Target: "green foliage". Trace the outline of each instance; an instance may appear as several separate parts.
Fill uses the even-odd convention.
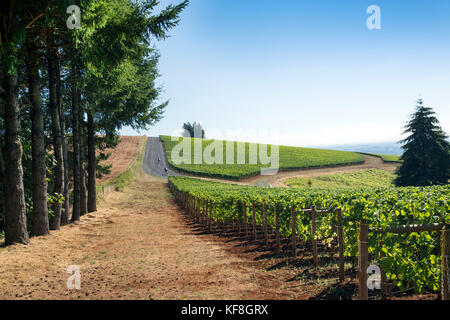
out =
[[[285,184],[291,187],[309,187],[308,181],[311,181],[311,188],[357,188],[380,187],[392,187],[395,175],[387,171],[376,169],[366,169],[357,171],[337,174],[325,175],[309,178],[292,178],[287,180]]]
[[[185,136],[188,137],[205,138],[205,132],[200,123],[196,122],[193,122],[192,124],[189,122],[183,124],[182,129],[184,129],[188,135]]]
[[[191,164],[175,164],[171,159],[172,150],[180,141],[172,141],[172,138],[168,136],[161,136],[166,152],[167,157],[170,165],[183,172],[204,176],[232,179],[236,180],[243,177],[255,175],[260,173],[261,168],[266,168],[271,165],[262,165],[259,156],[256,164],[249,164],[249,154],[250,146],[256,146],[258,154],[262,144],[245,143],[245,164],[237,164],[238,142],[231,142],[234,146],[234,164],[225,164],[227,143],[223,141],[223,160],[224,164],[194,164],[194,142],[198,138],[183,138],[191,142],[191,153],[192,159]],[[279,169],[283,170],[321,167],[333,165],[339,165],[360,163],[364,162],[364,158],[361,154],[350,152],[319,149],[315,149],[281,146],[279,148]],[[202,151],[214,141],[222,142],[218,140],[201,139]],[[269,155],[271,151],[271,146],[267,147]]]
[[[416,112],[411,116],[411,120],[406,125],[404,133],[410,134],[407,138],[402,141],[404,153],[401,157],[403,161],[402,166],[398,168],[397,175],[396,184],[400,186],[424,186],[438,184],[447,184],[450,177],[450,143],[446,140],[448,138],[442,130],[432,108],[423,106],[423,100],[419,98]]]
[[[281,234],[287,238],[291,233],[290,222],[290,209],[293,204],[296,211],[316,205],[318,209],[342,209],[344,218],[345,256],[357,256],[358,223],[362,219],[367,219],[371,227],[384,228],[408,224],[450,223],[450,185],[425,187],[350,189],[345,190],[333,189],[326,190],[308,189],[267,188],[226,184],[184,177],[169,177],[170,188],[184,192],[198,198],[213,201],[213,218],[219,221],[228,222],[242,218],[242,203],[254,203],[256,210],[256,223],[261,227],[263,219],[262,209],[264,202],[267,206],[268,223],[271,228],[275,228],[274,217],[274,203],[277,207]],[[371,231],[369,235],[369,252],[375,264],[381,264],[391,280],[400,287],[414,287],[417,292],[422,292],[427,289],[436,290],[440,284],[440,268],[439,243],[437,235],[425,232],[420,234],[414,233],[405,235],[387,234],[378,234]],[[333,214],[321,215],[317,223],[317,239],[336,237],[336,219]],[[311,239],[311,216],[307,213],[297,213],[296,231],[300,238],[307,240]],[[251,216],[248,212],[247,217],[249,225],[251,222]]]
[[[401,156],[392,155],[376,154],[370,154],[372,155],[380,157],[384,162],[393,163],[402,163]]]

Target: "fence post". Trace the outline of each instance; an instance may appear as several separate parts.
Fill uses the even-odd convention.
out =
[[[211,199],[209,202],[208,219],[208,226],[210,232],[212,229],[213,220],[212,217],[213,202]]]
[[[238,226],[238,232],[240,235],[242,231],[241,230],[241,215],[238,210],[237,224]]]
[[[380,267],[380,281],[381,279],[380,288],[382,296],[386,296],[387,292],[387,278],[383,268],[381,264]],[[385,253],[383,251],[380,253],[380,257],[383,258],[385,257]],[[378,244],[379,248],[382,248],[382,243],[381,240]]]
[[[450,283],[449,278],[450,274],[449,270],[450,250],[450,234],[449,225],[445,225],[442,230],[441,242],[442,264],[441,271],[442,269],[441,282],[441,300],[450,300],[449,293],[449,287]]]
[[[247,204],[243,203],[243,214],[242,212],[243,218],[243,225],[245,233],[245,237],[249,236],[248,235],[247,220],[247,210],[246,205]]]
[[[294,204],[292,204],[291,207],[291,235],[292,249],[292,253],[294,260],[296,256],[296,228],[295,215],[295,211]]]
[[[200,207],[200,199],[196,197],[196,205],[195,216],[195,220],[198,224],[199,221]]]
[[[200,202],[200,213],[199,217],[200,219],[200,223],[204,225],[204,213],[205,203],[204,199],[201,199]]]
[[[207,217],[208,201],[205,199],[203,199],[203,204],[202,208],[203,210],[202,214],[203,218],[202,217],[203,223],[203,224],[207,225]]]
[[[196,197],[195,200],[195,221],[198,222],[199,216],[199,198]]]
[[[255,208],[255,204],[256,203],[252,202],[252,220],[253,234],[254,240],[257,240],[256,225]]]
[[[268,238],[267,221],[267,211],[266,204],[264,201],[263,206],[263,213],[264,227],[263,225],[264,231],[264,237],[265,245],[268,245]]]
[[[275,230],[276,244],[277,250],[280,250],[281,248],[280,236],[279,227],[278,217],[277,210],[277,205],[275,202],[274,207],[274,212],[275,226]]]
[[[359,240],[359,300],[367,300],[368,298],[367,276],[368,260],[368,232],[369,230],[368,225],[365,219],[360,221]]]
[[[317,269],[318,265],[318,259],[317,240],[315,239],[316,227],[316,207],[314,206],[312,206],[311,217],[311,229],[312,241],[313,259],[314,265]]]
[[[337,222],[338,240],[339,260],[339,278],[341,282],[343,282],[345,277],[344,262],[344,245],[343,230],[342,217],[342,213],[341,209],[337,209]]]

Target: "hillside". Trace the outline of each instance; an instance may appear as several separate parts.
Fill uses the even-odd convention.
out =
[[[261,169],[269,167],[271,165],[262,164],[259,156],[256,164],[249,164],[249,157],[251,149],[257,150],[257,154],[259,155],[261,144],[245,143],[245,164],[237,164],[238,142],[228,142],[234,146],[234,164],[206,164],[204,160],[201,164],[194,164],[194,141],[197,139],[187,138],[182,138],[191,144],[191,164],[176,164],[172,158],[172,151],[179,142],[173,141],[171,137],[167,136],[161,136],[165,149],[169,164],[179,171],[196,175],[232,179],[236,180],[241,178],[259,174]],[[306,148],[283,146],[279,146],[279,170],[286,170],[310,168],[316,168],[339,165],[356,164],[364,162],[364,156],[357,153],[331,150]],[[201,139],[202,154],[213,141],[213,140]],[[214,140],[217,143],[223,143],[223,155],[222,159],[225,159],[226,151],[227,141],[218,140]],[[270,158],[270,147],[268,147],[268,152]]]
[[[110,181],[118,176],[128,168],[130,164],[136,156],[138,152],[140,146],[145,143],[146,137],[140,136],[121,136],[119,144],[114,148],[104,150],[103,153],[111,153],[108,159],[99,163],[103,165],[108,165],[112,164],[111,170],[110,174],[106,175],[101,178],[97,179],[97,183],[102,183]]]
[[[392,187],[395,174],[384,170],[374,169],[367,169],[358,171],[325,175],[310,178],[304,177],[292,178],[285,181],[285,184],[290,187],[310,188],[309,183],[311,183],[311,188],[357,188],[380,187]]]

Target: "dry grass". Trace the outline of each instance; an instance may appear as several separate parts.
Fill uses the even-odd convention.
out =
[[[138,136],[120,136],[120,142],[115,148],[111,149],[107,149],[102,152],[107,153],[111,153],[108,160],[100,162],[102,165],[106,165],[113,164],[111,169],[111,173],[105,176],[100,179],[97,179],[97,183],[100,184],[112,180],[126,170],[130,165],[133,160],[136,156],[138,152],[140,146],[146,141],[146,137]]]
[[[185,223],[184,216],[168,191],[167,181],[142,175],[122,192],[113,192],[106,195],[99,211],[82,217],[80,223],[66,226],[48,236],[32,238],[29,245],[14,245],[0,249],[0,299],[248,299],[281,299],[305,297],[304,293],[294,289],[290,290],[282,289],[282,276],[277,269],[273,275],[254,267],[254,262],[228,251],[230,244],[214,240],[211,235],[200,235],[190,226]],[[79,265],[82,275],[80,290],[68,290],[65,284],[69,275],[65,271],[69,265]]]

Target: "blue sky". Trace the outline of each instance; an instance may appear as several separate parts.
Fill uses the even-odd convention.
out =
[[[170,39],[154,44],[161,54],[159,83],[164,87],[163,99],[170,99],[164,119],[149,130],[139,132],[148,135],[171,134],[185,122],[198,120],[202,122],[208,138],[224,138],[226,130],[254,130],[276,133],[278,142],[285,145],[306,146],[395,141],[401,137],[402,127],[412,110],[420,93],[426,105],[433,106],[445,131],[450,134],[450,0],[417,1],[307,0],[191,0],[191,4],[182,15],[180,25],[172,30]],[[381,10],[381,30],[369,30],[366,25],[367,9],[371,5],[378,5]],[[137,133],[127,128],[121,134],[129,135]],[[165,0],[160,5],[177,2]]]

